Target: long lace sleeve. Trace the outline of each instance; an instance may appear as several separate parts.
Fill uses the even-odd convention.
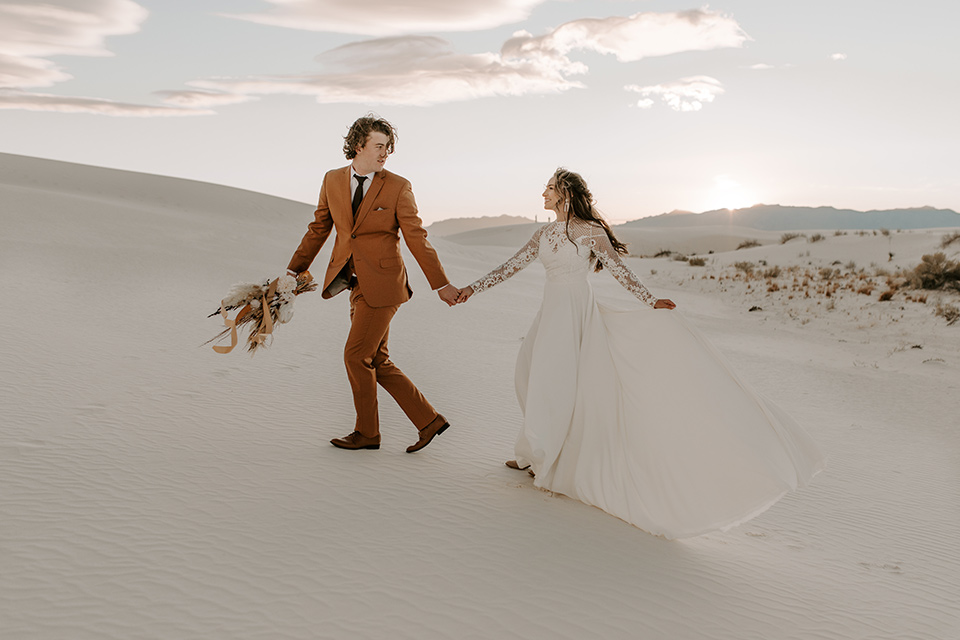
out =
[[[484,276],[474,282],[469,286],[477,293],[503,282],[520,271],[539,257],[539,242],[543,227],[539,227],[534,233],[530,240],[512,257],[504,263]]]
[[[575,241],[580,245],[590,249],[593,254],[621,285],[641,301],[649,306],[653,307],[658,300],[645,286],[624,262],[613,246],[605,232],[601,227],[587,224],[579,224],[575,227],[573,223],[570,226],[571,232],[576,234]]]

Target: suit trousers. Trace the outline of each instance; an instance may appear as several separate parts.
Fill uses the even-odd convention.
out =
[[[394,399],[418,430],[430,424],[438,415],[436,411],[415,386],[389,358],[388,347],[389,325],[400,306],[370,307],[365,301],[360,286],[354,286],[351,292],[350,303],[351,326],[344,350],[344,361],[354,400],[357,416],[355,430],[364,436],[372,438],[379,435],[377,384],[383,387]]]

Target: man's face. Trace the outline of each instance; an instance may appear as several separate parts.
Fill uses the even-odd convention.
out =
[[[357,150],[357,154],[354,159],[353,164],[358,173],[362,175],[376,171],[380,171],[383,167],[388,155],[389,139],[387,135],[378,131],[374,131],[369,134],[363,147]]]

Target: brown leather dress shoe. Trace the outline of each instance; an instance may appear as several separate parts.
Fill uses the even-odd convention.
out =
[[[342,438],[335,438],[330,441],[333,445],[339,448],[352,450],[367,449],[380,449],[380,435],[370,438],[363,435],[356,431]]]
[[[516,460],[509,460],[505,462],[505,466],[506,466],[512,469],[519,470],[526,470],[530,468],[530,465],[527,465],[521,468]]]
[[[407,453],[412,453],[420,450],[429,445],[433,438],[442,433],[450,426],[443,416],[439,414],[433,421],[423,428],[419,430],[419,440],[413,445],[409,446],[406,450]]]

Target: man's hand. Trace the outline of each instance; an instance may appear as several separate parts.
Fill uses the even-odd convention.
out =
[[[439,298],[450,306],[454,306],[456,303],[460,295],[461,291],[451,284],[448,284],[437,291]]]
[[[674,302],[668,299],[658,299],[654,305],[654,309],[673,309],[677,306]]]

